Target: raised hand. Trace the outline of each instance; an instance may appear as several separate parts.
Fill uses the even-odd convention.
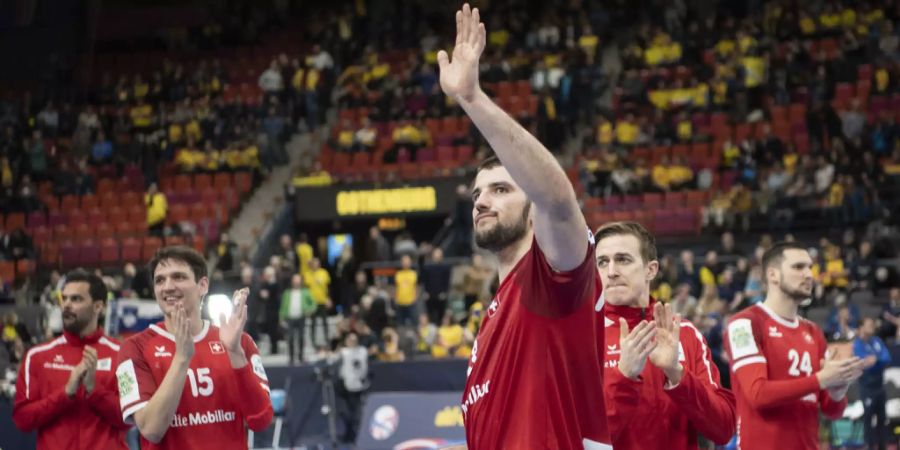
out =
[[[653,322],[642,321],[637,325],[633,331],[629,332],[629,328],[626,320],[620,317],[620,343],[621,351],[618,366],[619,371],[626,377],[632,379],[637,379],[642,372],[646,364],[648,357],[657,345],[655,340],[656,334],[656,326]]]
[[[679,362],[680,326],[681,319],[680,315],[674,314],[670,305],[664,305],[658,302],[654,307],[654,322],[656,326],[656,347],[649,356],[650,363],[664,371],[671,382],[676,384],[680,379],[682,368]]]
[[[440,85],[445,94],[457,100],[470,101],[479,90],[478,76],[479,72],[479,59],[485,47],[486,35],[484,24],[480,22],[480,15],[477,8],[471,9],[467,2],[456,14],[457,35],[452,54],[452,61],[445,50],[439,51],[437,56],[440,72]]]
[[[82,381],[86,391],[89,395],[94,390],[96,377],[97,355],[97,351],[92,347],[86,346],[83,352],[82,360],[80,364],[84,365],[84,373]]]
[[[220,327],[219,331],[220,337],[228,352],[237,354],[242,353],[241,342],[241,337],[247,318],[247,300],[250,290],[246,287],[235,291],[232,301],[233,303],[233,313],[226,319],[224,314],[220,314]]]
[[[182,305],[178,305],[173,317],[174,327],[171,331],[175,338],[176,345],[175,358],[180,358],[186,362],[190,361],[194,354],[194,343],[190,325],[190,318]]]

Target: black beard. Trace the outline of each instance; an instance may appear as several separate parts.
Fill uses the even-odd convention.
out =
[[[501,251],[524,237],[527,231],[527,223],[529,218],[530,208],[530,203],[527,203],[523,210],[523,214],[520,220],[511,226],[506,226],[498,221],[493,228],[483,232],[476,231],[475,236],[476,245],[494,253]]]
[[[64,321],[63,328],[65,331],[76,335],[80,335],[84,329],[89,325],[90,318],[83,319],[76,315],[74,320],[66,324]]]

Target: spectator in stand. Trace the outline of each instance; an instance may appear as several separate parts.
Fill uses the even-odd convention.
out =
[[[821,275],[822,283],[825,288],[831,290],[839,290],[843,292],[849,284],[848,275],[844,262],[841,256],[841,248],[836,245],[830,245],[825,248],[825,264],[824,271]]]
[[[877,261],[874,254],[871,241],[867,240],[863,240],[859,245],[859,250],[850,266],[850,289],[871,290],[875,287],[875,275],[877,267]]]
[[[444,261],[443,251],[439,246],[432,250],[430,261],[426,262],[421,270],[426,310],[426,316],[431,323],[435,325],[439,324],[447,308],[448,293],[450,289],[450,282],[452,266]]]
[[[291,279],[290,287],[283,292],[280,306],[279,317],[282,328],[286,330],[286,338],[288,346],[288,353],[289,365],[294,365],[295,357],[301,364],[304,360],[303,356],[305,347],[306,323],[316,311],[316,305],[309,292],[308,288],[304,287],[301,275],[295,273]]]
[[[399,343],[399,336],[394,328],[386,327],[381,334],[381,339],[383,344],[382,348],[378,354],[377,359],[384,362],[401,362],[406,359],[406,355],[400,350]]]
[[[487,288],[487,284],[492,275],[492,270],[486,266],[481,255],[475,252],[472,256],[470,265],[465,268],[464,279],[465,309],[469,310],[473,304],[482,299]]]
[[[366,260],[370,262],[378,262],[390,260],[391,254],[391,248],[386,238],[382,234],[380,230],[377,226],[370,227],[369,238],[367,245]]]
[[[432,347],[437,341],[437,325],[431,322],[427,313],[420,313],[417,328],[418,340],[416,348],[416,353],[422,355],[431,355]]]
[[[258,80],[258,85],[263,91],[266,94],[267,98],[278,97],[282,92],[284,88],[284,82],[278,61],[273,59],[268,67],[260,76]]]
[[[686,283],[681,283],[676,288],[670,303],[673,309],[673,313],[685,318],[690,318],[694,316],[694,311],[698,303],[697,298],[691,295],[691,286]]]
[[[145,205],[147,208],[147,226],[150,234],[155,236],[162,237],[167,215],[168,204],[165,195],[159,191],[156,183],[151,183],[144,197]]]
[[[404,256],[409,256],[412,258],[417,258],[418,248],[409,231],[403,230],[395,239],[393,249],[393,253],[396,258],[401,258]]]
[[[92,147],[91,154],[91,163],[96,166],[103,165],[111,161],[113,154],[113,150],[112,143],[107,140],[105,135],[102,131],[98,131],[96,139]]]
[[[263,304],[263,326],[262,331],[268,336],[270,353],[273,354],[278,354],[278,344],[280,340],[281,334],[279,327],[279,313],[281,306],[283,290],[278,279],[278,269],[270,265],[264,268],[259,288],[259,297]]]
[[[827,322],[825,328],[826,337],[831,341],[848,341],[853,339],[857,334],[860,314],[857,306],[848,302],[846,294],[840,294],[835,297],[835,304],[831,311]]]
[[[887,395],[884,384],[884,371],[891,363],[892,359],[887,347],[881,339],[876,336],[876,320],[871,317],[864,317],[861,323],[858,336],[853,340],[853,355],[863,360],[865,370],[859,380],[860,393],[865,410],[863,421],[866,442],[870,450],[885,450],[887,440],[887,420],[886,407]]]
[[[440,326],[437,331],[437,339],[435,343],[432,347],[432,356],[436,358],[457,357],[468,357],[471,351],[466,344],[465,335],[465,331],[459,323],[453,321],[449,312],[444,315]]]
[[[892,341],[900,339],[900,287],[894,286],[889,290],[888,301],[883,305],[881,316],[883,320],[881,329],[878,335],[883,338]]]
[[[369,117],[364,117],[360,126],[353,135],[353,151],[360,151],[371,152],[376,146],[378,137],[377,130],[371,123]]]
[[[331,278],[329,272],[322,267],[318,258],[313,257],[309,261],[309,272],[303,276],[303,278],[313,300],[316,304],[316,311],[312,319],[310,331],[311,341],[316,343],[316,337],[317,323],[321,324],[325,344],[330,340],[327,321],[328,314],[332,304],[329,289],[331,282]]]
[[[401,256],[401,269],[396,272],[394,277],[395,285],[395,301],[397,308],[396,323],[398,327],[410,326],[414,326],[417,309],[418,291],[418,274],[412,265],[412,258],[408,255]]]
[[[32,178],[39,181],[45,178],[49,167],[47,150],[45,147],[43,136],[41,131],[37,129],[33,131],[30,141],[26,141],[25,146],[28,152],[28,172]]]
[[[344,316],[349,316],[357,302],[358,298],[353,287],[357,270],[357,264],[353,252],[353,247],[350,245],[344,245],[340,256],[335,263],[333,268],[333,272],[335,276],[335,297],[337,300],[337,312]]]

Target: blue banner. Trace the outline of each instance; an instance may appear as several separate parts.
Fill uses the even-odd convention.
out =
[[[109,335],[124,338],[133,334],[139,333],[151,325],[163,320],[163,315],[156,301],[152,300],[128,299],[118,299],[111,302],[106,320],[106,333]]]
[[[367,398],[357,439],[357,447],[361,450],[414,450],[437,449],[452,445],[465,444],[465,437],[460,406],[461,392],[426,392],[404,393],[371,393]]]

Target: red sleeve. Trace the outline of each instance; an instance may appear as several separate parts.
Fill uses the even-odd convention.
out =
[[[54,420],[62,413],[77,403],[78,392],[74,397],[70,398],[66,395],[64,386],[54,387],[45,390],[41,384],[41,375],[40,365],[34,351],[37,347],[30,350],[26,356],[24,362],[20,367],[16,385],[16,391],[13,409],[13,421],[18,428],[26,433],[44,426]]]
[[[701,434],[719,445],[725,445],[735,433],[737,421],[735,399],[733,393],[720,385],[720,375],[713,361],[705,340],[700,332],[689,322],[685,321],[681,326],[681,338],[682,346],[689,355],[685,355],[684,374],[678,385],[665,391]]]
[[[130,428],[130,425],[125,423],[122,416],[119,401],[119,397],[115,377],[108,377],[106,382],[102,384],[98,383],[91,394],[86,395],[85,399],[93,412],[111,426],[124,429]]]
[[[840,418],[845,410],[848,403],[848,399],[846,394],[839,402],[833,399],[827,390],[821,390],[818,394],[819,402],[823,415],[832,420]],[[817,343],[820,349],[819,359],[826,359],[827,344],[823,332],[817,329],[810,333],[816,337]]]
[[[249,363],[240,369],[235,369],[235,373],[238,389],[241,393],[242,403],[242,412],[250,429],[257,432],[263,430],[269,426],[274,414],[269,394],[269,384],[258,349],[252,339],[246,332],[242,334],[242,346]]]
[[[819,393],[819,384],[814,374],[790,380],[768,380],[767,361],[762,351],[763,345],[760,332],[754,328],[751,318],[745,317],[734,318],[730,323],[725,334],[726,347],[730,358],[730,363],[733,376],[740,388],[740,392],[753,408],[760,410],[778,406],[798,400],[807,395]]]
[[[604,372],[605,382],[605,392],[608,424],[612,442],[621,441],[620,434],[626,431],[631,420],[640,403],[641,380],[632,380],[623,375],[616,367]]]
[[[142,352],[142,335],[138,335],[123,341],[118,357],[118,363],[116,372],[120,407],[123,423],[133,424],[133,413],[145,407],[158,387],[154,379],[149,365]]]
[[[528,294],[522,296],[525,305],[531,312],[546,317],[559,317],[564,316],[574,311],[586,300],[595,301],[594,292],[599,297],[600,287],[599,275],[595,266],[593,238],[589,236],[590,240],[584,259],[580,265],[572,270],[563,272],[555,271],[550,265],[535,238],[531,249],[521,262],[522,267],[518,268],[516,275],[518,279],[522,281],[523,290],[527,290]]]

